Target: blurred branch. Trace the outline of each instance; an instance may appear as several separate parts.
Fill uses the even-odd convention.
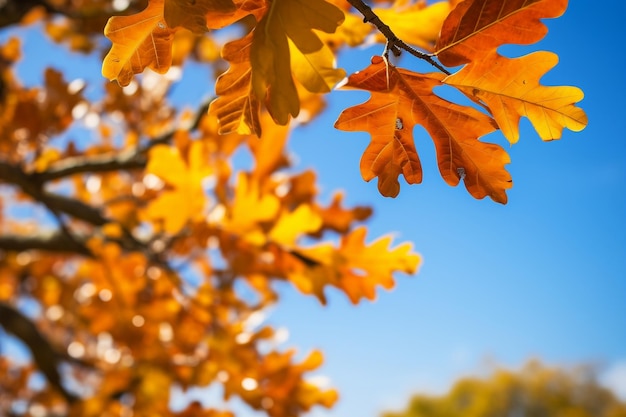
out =
[[[23,192],[35,200],[40,202],[54,212],[61,212],[87,222],[96,226],[100,226],[106,224],[109,220],[104,217],[99,210],[78,200],[52,193],[44,190],[41,183],[36,176],[25,173],[21,168],[4,161],[0,161],[0,181],[18,186]]]
[[[33,322],[19,311],[6,303],[0,301],[0,324],[7,332],[12,334],[23,342],[29,349],[37,366],[48,381],[50,385],[56,389],[65,397],[68,402],[76,401],[76,397],[70,393],[62,386],[61,379],[58,368],[64,356],[55,350],[50,343],[38,330]]]
[[[81,242],[77,237],[70,237],[65,233],[61,231],[51,233],[32,236],[6,235],[0,236],[0,249],[7,251],[42,250],[56,252],[61,252],[76,253],[87,256],[92,256],[90,252]]]
[[[83,173],[109,172],[113,171],[145,168],[147,161],[145,154],[154,146],[167,143],[171,141],[177,131],[182,130],[186,130],[190,132],[197,130],[202,117],[206,115],[211,99],[202,103],[199,107],[190,123],[186,126],[177,126],[159,136],[152,139],[146,144],[127,150],[101,155],[86,155],[67,158],[53,164],[46,170],[40,173],[32,174],[38,181],[43,182],[66,177],[74,174]]]
[[[118,12],[115,14],[131,14],[139,11],[146,7],[146,0],[132,0],[128,6],[123,12],[114,10],[110,5],[108,8],[88,7],[83,7],[84,11],[72,5],[58,6],[47,0],[6,0],[0,2],[0,28],[15,24],[19,24],[24,17],[33,9],[40,8],[49,14],[63,15],[68,18],[76,20],[97,19],[107,19],[114,12]]]

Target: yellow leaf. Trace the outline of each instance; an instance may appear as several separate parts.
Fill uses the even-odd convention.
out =
[[[164,74],[170,68],[172,59],[172,41],[175,30],[170,28],[165,22],[163,14],[164,0],[150,0],[148,7],[138,14],[127,16],[115,16],[110,18],[104,30],[104,34],[112,41],[113,45],[103,62],[102,72],[103,76],[112,81],[117,80],[120,85],[125,86],[129,84],[134,74],[141,73],[145,68],[149,68],[158,73]]]
[[[337,69],[333,68],[335,59],[333,52],[324,43],[320,49],[309,53],[303,53],[296,47],[292,41],[289,41],[289,49],[291,56],[291,67],[294,77],[309,91],[315,93],[328,93],[338,82],[344,78],[346,74],[343,69]]]
[[[36,172],[43,172],[48,169],[49,166],[55,162],[61,159],[62,156],[60,150],[53,148],[47,148],[40,154],[34,162],[34,167]]]
[[[165,145],[158,145],[153,147],[150,151],[148,164],[145,171],[157,176],[172,186],[180,186],[186,181],[188,170],[186,165],[182,158],[178,149]]]
[[[248,241],[260,244],[263,243],[264,237],[260,229],[260,223],[272,220],[276,217],[280,208],[280,203],[277,197],[272,194],[265,194],[260,190],[257,182],[242,172],[238,176],[232,205],[229,216],[225,224],[225,228],[234,233],[244,236]]]
[[[158,197],[150,202],[144,213],[148,219],[163,222],[163,227],[166,232],[174,234],[180,231],[188,221],[203,215],[206,198],[201,183],[203,179],[212,172],[206,161],[203,142],[195,141],[190,146],[187,164],[183,159],[177,148],[159,144],[150,150],[149,159],[145,172],[158,176],[174,189],[161,191]]]
[[[324,291],[326,286],[331,285],[343,291],[355,305],[363,298],[373,300],[376,295],[376,287],[381,286],[387,289],[392,288],[394,284],[393,273],[400,272],[414,275],[421,261],[420,256],[412,252],[412,247],[409,242],[390,249],[391,237],[383,237],[369,245],[365,244],[366,227],[360,227],[342,237],[339,248],[334,248],[327,244],[299,250],[300,255],[306,257],[310,260],[309,265],[288,272],[288,279],[302,292],[316,295],[322,303],[326,302]]]
[[[310,205],[306,204],[301,204],[292,212],[282,214],[270,232],[269,237],[274,242],[289,246],[295,244],[298,237],[306,233],[311,233],[316,231],[321,227],[322,223],[321,216],[312,209]]]
[[[540,51],[518,58],[507,58],[493,52],[476,61],[465,66],[458,72],[446,78],[444,82],[457,88],[472,98],[482,101],[488,106],[503,133],[512,144],[519,140],[519,120],[521,116],[527,117],[543,140],[560,139],[563,127],[575,131],[581,131],[587,124],[587,117],[583,110],[573,105],[584,98],[583,92],[578,88],[569,86],[542,86],[539,82],[540,78],[558,62],[558,57],[551,52]]]

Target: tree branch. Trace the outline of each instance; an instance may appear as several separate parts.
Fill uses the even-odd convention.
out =
[[[7,234],[0,236],[0,250],[11,251],[40,250],[65,253],[77,253],[86,256],[93,256],[85,246],[81,244],[81,239],[74,237],[70,237],[65,233],[61,231],[56,231],[51,233],[37,235],[33,236],[7,235]]]
[[[145,154],[154,146],[167,143],[171,141],[177,131],[183,129],[191,132],[197,129],[202,118],[207,112],[211,99],[201,104],[190,123],[185,127],[178,126],[152,139],[146,144],[123,151],[99,155],[86,155],[66,158],[56,163],[51,164],[49,168],[43,172],[32,174],[33,177],[40,182],[44,182],[56,179],[64,178],[73,174],[117,171],[143,168],[147,165],[147,160]]]
[[[44,190],[41,183],[35,176],[27,174],[19,167],[4,161],[0,161],[0,180],[17,186],[26,194],[35,200],[40,202],[54,212],[61,212],[82,220],[97,226],[103,225],[109,222],[97,209],[78,200],[52,193]]]
[[[51,386],[58,390],[65,398],[69,402],[76,401],[77,398],[63,387],[58,367],[64,358],[39,331],[33,322],[19,311],[6,303],[0,302],[0,324],[5,330],[24,342],[30,351],[37,366],[46,378]]]
[[[450,72],[428,54],[421,52],[407,44],[396,36],[389,26],[384,23],[376,14],[372,9],[361,0],[347,0],[350,4],[360,12],[364,17],[363,21],[371,23],[383,34],[387,40],[387,44],[385,50],[386,55],[389,51],[393,52],[396,56],[400,55],[401,50],[405,50],[414,56],[427,62],[445,74],[450,76]]]

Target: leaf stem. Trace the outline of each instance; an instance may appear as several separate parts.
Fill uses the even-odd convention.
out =
[[[427,62],[445,74],[450,75],[451,73],[439,63],[433,59],[433,57],[414,48],[398,38],[388,25],[386,25],[370,7],[361,0],[347,0],[350,4],[360,12],[364,17],[363,21],[371,23],[383,34],[387,40],[384,52],[387,56],[390,50],[395,56],[399,56],[402,49],[408,52],[412,55]]]

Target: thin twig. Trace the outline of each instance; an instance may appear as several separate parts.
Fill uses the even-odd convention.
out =
[[[418,50],[407,44],[396,36],[389,26],[384,23],[373,11],[372,9],[361,0],[347,0],[350,4],[360,12],[364,17],[363,21],[371,23],[383,34],[387,40],[387,43],[385,49],[385,55],[387,55],[390,50],[396,56],[400,55],[401,50],[405,50],[414,56],[427,62],[445,74],[450,75],[449,71],[436,61],[429,55]]]

